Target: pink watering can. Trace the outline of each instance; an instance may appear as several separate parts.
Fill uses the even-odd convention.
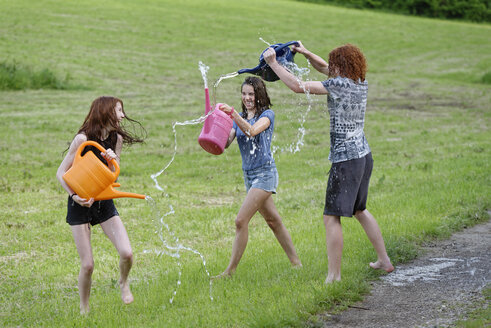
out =
[[[218,108],[222,104],[218,103],[216,106],[214,111],[206,118],[201,132],[198,141],[202,148],[208,152],[215,155],[219,155],[223,152],[233,125],[233,121],[230,116],[225,113]],[[211,108],[208,88],[205,88],[205,115],[210,112]]]

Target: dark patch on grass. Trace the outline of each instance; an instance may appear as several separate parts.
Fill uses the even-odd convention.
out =
[[[23,229],[25,228],[25,224],[21,223],[6,223],[5,225],[9,228],[19,229]]]
[[[39,71],[35,71],[28,67],[22,66],[15,62],[13,63],[2,62],[0,65],[0,90],[16,90],[39,89],[47,89],[64,90],[85,89],[84,87],[77,85],[71,84],[71,77],[69,73],[66,74],[64,79],[59,78],[54,72],[47,68],[45,68]]]
[[[491,72],[488,72],[484,74],[481,78],[481,82],[485,84],[491,84]]]

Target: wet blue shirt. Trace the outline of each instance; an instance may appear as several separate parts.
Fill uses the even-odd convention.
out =
[[[249,137],[239,128],[235,122],[233,124],[233,128],[236,132],[237,143],[238,143],[242,159],[242,170],[249,170],[264,166],[275,167],[275,163],[271,151],[271,144],[274,128],[274,119],[275,115],[272,110],[268,109],[263,112],[258,118],[253,118],[246,121],[252,125],[258,120],[263,117],[269,118],[270,122],[270,126],[265,130],[259,134],[253,137]]]

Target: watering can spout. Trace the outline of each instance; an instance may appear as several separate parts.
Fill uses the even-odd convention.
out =
[[[258,68],[253,68],[249,69],[245,68],[243,69],[239,69],[241,70],[237,71],[238,74],[249,73],[254,74],[260,69]]]
[[[132,198],[145,199],[145,195],[127,192],[123,192],[118,190],[115,190],[114,187],[118,187],[121,185],[118,183],[113,183],[113,184],[109,186],[104,190],[97,196],[97,199],[101,200],[105,200],[109,199],[127,197]]]
[[[210,99],[209,94],[209,90],[206,86],[205,91],[205,115],[208,114],[211,109]]]

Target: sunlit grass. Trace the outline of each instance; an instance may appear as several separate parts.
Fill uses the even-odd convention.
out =
[[[2,2],[0,17],[0,49],[6,61],[16,60],[37,71],[47,67],[54,72],[69,72],[72,80],[88,89],[4,91],[0,92],[0,210],[0,326],[193,327],[303,326],[318,310],[339,311],[368,291],[368,281],[379,276],[366,265],[376,257],[361,227],[352,219],[343,219],[345,243],[342,284],[323,285],[327,269],[322,211],[329,167],[327,157],[329,149],[328,116],[325,97],[313,97],[312,108],[305,121],[305,144],[299,153],[277,151],[275,157],[280,177],[278,193],[274,198],[304,266],[300,270],[290,268],[289,261],[260,215],[251,220],[249,244],[234,278],[213,282],[211,302],[208,278],[199,255],[181,250],[181,286],[177,288],[179,267],[175,258],[154,252],[165,250],[157,232],[174,245],[173,236],[160,226],[160,218],[172,208],[176,212],[163,218],[181,244],[203,253],[209,274],[220,274],[228,264],[235,229],[233,220],[245,196],[238,147],[234,144],[223,155],[213,156],[203,151],[197,143],[201,125],[177,126],[177,151],[174,161],[157,180],[166,193],[158,192],[149,176],[165,167],[174,154],[173,122],[197,118],[204,113],[203,81],[197,65],[200,60],[210,66],[209,84],[225,73],[256,65],[259,53],[266,47],[259,36],[272,43],[301,39],[311,50],[325,56],[332,47],[348,42],[359,44],[369,58],[369,103],[365,129],[375,160],[368,205],[380,224],[390,257],[397,263],[414,258],[423,239],[446,237],[453,231],[486,219],[490,203],[490,87],[478,81],[491,63],[488,26],[405,17],[292,2],[213,2],[190,1],[76,2],[66,4],[28,1]],[[146,143],[123,150],[120,178],[121,190],[147,194],[156,201],[158,216],[146,200],[119,199],[115,201],[129,234],[136,260],[130,278],[136,302],[123,307],[116,284],[118,278],[117,253],[99,227],[93,229],[92,243],[95,260],[90,316],[79,317],[77,282],[79,260],[65,216],[66,195],[54,177],[63,153],[88,111],[92,99],[105,93],[123,98],[127,114],[141,122],[148,132]],[[274,145],[284,149],[296,141],[300,116],[309,104],[304,96],[292,94],[280,82],[267,84],[276,114]],[[239,88],[243,77],[222,81],[216,99],[239,107]],[[296,56],[297,64],[307,66],[302,56]],[[314,71],[309,78],[321,79]],[[168,302],[177,289],[173,303]]]

